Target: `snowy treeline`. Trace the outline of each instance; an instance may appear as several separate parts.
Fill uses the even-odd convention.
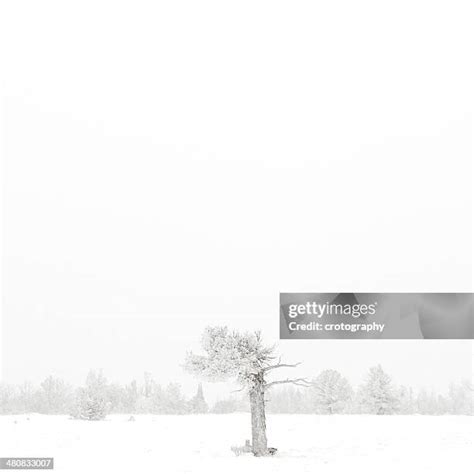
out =
[[[36,388],[29,383],[25,383],[19,386],[0,384],[0,414],[13,414],[34,412],[48,414],[69,414],[76,418],[95,420],[102,419],[109,413],[142,413],[165,414],[205,413],[209,410],[200,384],[193,398],[187,399],[183,394],[179,384],[171,383],[164,387],[156,383],[149,374],[145,372],[144,381],[138,384],[135,380],[125,385],[109,382],[101,371],[90,371],[83,386],[75,388],[58,378],[49,377]]]
[[[58,378],[50,376],[37,387],[27,382],[20,385],[0,384],[0,414],[38,413],[51,414],[66,414],[85,419],[102,419],[107,413],[154,414],[227,413],[249,410],[248,401],[242,396],[223,394],[223,398],[208,407],[201,384],[191,398],[182,393],[180,385],[172,383],[164,387],[154,381],[150,374],[146,372],[141,382],[134,381],[125,385],[109,382],[101,371],[90,371],[82,387],[75,388]],[[467,381],[451,385],[446,393],[440,394],[425,390],[416,391],[408,387],[397,387],[379,365],[370,369],[362,385],[353,389],[345,377],[335,370],[325,370],[313,378],[310,388],[301,388],[293,386],[272,387],[267,396],[267,408],[269,413],[355,414],[360,413],[383,414],[464,414],[473,415],[473,384]]]
[[[451,384],[447,393],[443,394],[438,394],[433,391],[420,390],[416,392],[411,388],[403,386],[397,387],[383,370],[380,365],[370,368],[363,383],[358,387],[354,389],[340,373],[334,370],[325,370],[312,380],[312,387],[305,389],[300,389],[293,387],[288,387],[273,391],[269,395],[267,405],[269,413],[307,413],[330,414],[411,414],[434,415],[451,414],[458,415],[473,415],[474,395],[472,383],[466,381],[456,384]]]

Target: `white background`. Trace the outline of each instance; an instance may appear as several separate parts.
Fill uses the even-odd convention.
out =
[[[102,367],[112,379],[127,380],[149,369],[158,381],[178,380],[194,391],[195,383],[182,375],[179,365],[187,348],[198,345],[200,332],[207,322],[264,330],[269,343],[277,339],[279,291],[472,291],[472,56],[472,14],[467,1],[310,1],[193,2],[175,1],[3,1],[0,19],[3,73],[2,140],[4,160],[3,333],[3,378],[8,381],[39,380],[53,372],[79,384],[90,367]],[[309,375],[328,367],[338,368],[357,381],[369,365],[381,362],[398,382],[440,387],[472,374],[471,342],[439,341],[401,342],[291,341],[279,345],[289,360],[304,357]]]

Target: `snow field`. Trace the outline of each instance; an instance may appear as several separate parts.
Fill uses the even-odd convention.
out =
[[[55,472],[66,473],[199,473],[214,474],[253,473],[266,474],[313,472],[324,473],[359,472],[380,474],[382,469],[384,473],[416,472],[445,473],[456,469],[456,474],[473,472],[472,452],[474,432],[474,418],[466,416],[385,416],[342,415],[325,416],[311,415],[268,415],[267,420],[267,432],[270,446],[278,448],[277,456],[268,458],[256,458],[251,455],[234,456],[229,447],[242,444],[250,437],[250,415],[246,413],[225,415],[196,415],[174,416],[135,415],[136,422],[128,422],[129,415],[111,415],[104,421],[77,421],[64,416],[29,415],[0,416],[0,457],[55,457]]]

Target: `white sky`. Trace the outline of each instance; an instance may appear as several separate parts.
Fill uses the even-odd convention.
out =
[[[472,62],[474,41],[468,1],[376,1],[246,2],[3,1],[0,23],[3,72],[4,230],[2,347],[4,380],[18,382],[27,378],[37,381],[52,372],[78,383],[90,367],[103,367],[110,378],[125,381],[150,369],[158,381],[180,380],[190,390],[195,384],[178,368],[186,349],[197,342],[206,321],[262,328],[270,343],[277,339],[279,291],[472,291]],[[433,341],[284,341],[279,346],[289,359],[305,359],[310,374],[328,367],[338,368],[356,381],[372,363],[382,362],[400,383],[444,387],[449,381],[471,376],[471,342]]]

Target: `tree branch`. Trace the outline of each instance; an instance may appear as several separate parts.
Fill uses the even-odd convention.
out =
[[[264,372],[267,372],[274,369],[287,367],[288,368],[293,368],[298,366],[302,363],[300,361],[299,363],[291,364],[279,364],[281,363],[271,366],[269,366],[263,369]]]
[[[292,384],[305,387],[309,387],[313,384],[306,379],[304,378],[297,378],[295,379],[288,379],[270,382],[266,384],[265,385],[265,389],[266,389],[274,385],[281,384]]]
[[[283,367],[289,368],[293,368],[298,366],[302,363],[300,362],[293,364],[289,364],[281,363],[281,358],[280,356],[277,364],[265,367],[263,370],[264,373],[278,368],[285,368]]]

